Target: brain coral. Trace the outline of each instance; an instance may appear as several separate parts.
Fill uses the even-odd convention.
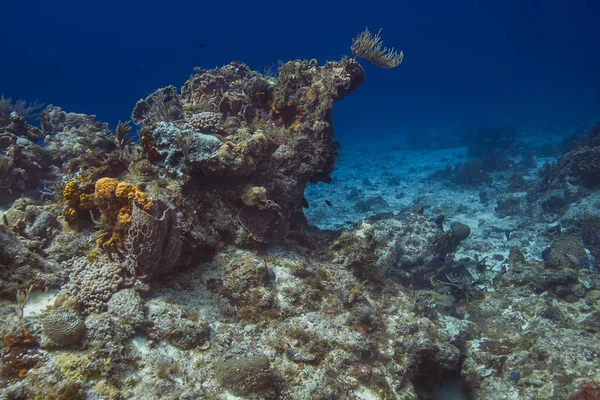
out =
[[[72,345],[78,343],[83,337],[85,333],[85,326],[80,316],[72,310],[55,310],[45,315],[43,319],[42,324],[44,334],[56,344],[64,346]]]
[[[261,393],[265,395],[275,390],[276,384],[273,374],[270,367],[270,361],[265,355],[259,354],[254,355],[235,355],[230,358],[219,360],[215,367],[215,376],[220,385],[227,389],[236,395],[243,396],[253,393]]]

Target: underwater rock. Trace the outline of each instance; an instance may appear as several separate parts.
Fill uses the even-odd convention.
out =
[[[508,262],[509,260],[509,265],[512,267],[518,267],[523,265],[527,262],[526,261],[525,257],[521,250],[517,247],[511,247],[509,253]]]
[[[188,169],[187,164],[201,168],[204,162],[217,156],[220,148],[223,143],[216,137],[187,129],[181,129],[169,122],[159,122],[154,129],[152,134],[158,152],[163,159],[161,163],[170,173],[181,178],[186,175]]]
[[[60,226],[58,222],[56,217],[51,212],[47,211],[43,211],[38,215],[33,223],[27,230],[31,235],[46,239],[48,239],[52,231]]]
[[[173,86],[168,86],[157,90],[144,99],[139,100],[136,104],[131,116],[132,119],[135,124],[143,124],[148,125],[164,121],[173,121],[182,119],[184,115],[181,102],[177,93],[177,88]]]
[[[46,136],[44,140],[45,147],[52,156],[54,164],[59,165],[68,160],[70,164],[82,162],[81,157],[95,158],[101,153],[109,153],[118,149],[115,137],[110,131],[107,123],[97,122],[96,116],[76,113],[65,113],[61,108],[49,105],[41,115],[41,123]],[[92,149],[94,154],[88,154]]]
[[[255,240],[270,243],[280,241],[294,224],[300,232],[307,226],[302,209],[305,185],[309,182],[329,182],[339,146],[334,137],[331,109],[334,103],[352,92],[364,79],[364,71],[355,60],[346,58],[320,66],[315,60],[283,63],[278,78],[266,77],[237,62],[210,70],[199,69],[184,83],[179,96],[174,86],[161,89],[137,103],[132,115],[134,122],[144,124],[140,131],[140,149],[130,152],[132,166],[129,170],[132,181],[143,180],[159,198],[168,198],[181,215],[181,230],[189,246],[185,253],[192,259],[209,256],[217,247],[249,239],[244,231],[239,229],[239,220]],[[264,187],[272,204],[264,205],[264,213],[246,209],[241,197],[247,187]],[[104,176],[119,176],[118,163],[111,163]],[[146,157],[145,165],[138,157]]]
[[[369,228],[364,222],[357,230],[370,229],[373,233],[374,251],[377,257],[377,262],[383,270],[390,273],[399,270],[407,270],[424,264],[427,259],[433,256],[436,252],[437,240],[443,233],[437,225],[426,216],[417,214],[404,214],[397,217],[374,222]]]
[[[34,242],[16,235],[16,234],[0,224],[0,297],[13,300],[18,290],[24,289],[24,285],[36,288],[40,288],[44,287],[53,288],[63,281],[64,278],[61,266],[53,262],[46,260],[39,256],[39,246]],[[31,248],[27,247],[31,244]]]
[[[119,321],[130,325],[135,329],[141,328],[145,322],[143,306],[143,301],[140,295],[133,289],[124,289],[112,295],[107,304],[108,313],[115,318],[119,319]]]
[[[27,124],[25,117],[21,116],[16,113],[11,113],[8,119],[8,125],[2,127],[3,133],[8,133],[13,135],[17,137],[26,139],[31,142],[35,142],[43,138],[44,136],[41,130],[31,125]]]
[[[538,184],[538,190],[541,191],[551,188],[566,188],[569,184],[582,186],[588,189],[596,188],[600,183],[600,122],[589,131],[586,137],[576,142],[561,155],[554,164],[547,163],[539,175]]]
[[[43,187],[46,179],[56,178],[53,174],[56,168],[51,168],[51,152],[44,148],[24,138],[18,138],[0,133],[0,138],[3,138],[3,146],[7,146],[5,151],[0,151],[0,203],[4,203],[10,200],[17,198],[22,194],[28,192],[31,194],[38,195],[43,193],[36,193],[39,189]]]
[[[472,157],[485,158],[491,156],[501,155],[507,153],[514,145],[518,127],[513,124],[507,124],[503,125],[500,124],[496,125],[480,125],[463,135],[462,143],[467,146],[467,156]]]
[[[191,313],[181,306],[173,304],[168,304],[161,300],[150,300],[146,305],[146,318],[149,324],[146,331],[149,337],[157,341],[165,341],[180,349],[187,350],[198,348],[205,350],[210,346],[210,328],[207,321],[201,318],[196,314]]]
[[[361,200],[357,201],[354,206],[355,210],[359,212],[363,213],[380,209],[389,209],[389,204],[382,196],[378,195],[374,196]]]
[[[123,362],[126,360],[123,355],[125,348],[125,343],[129,343],[136,333],[133,326],[108,313],[102,313],[100,314],[91,314],[85,318],[86,332],[84,343],[85,347],[92,349],[94,355],[99,358],[103,363],[108,358],[112,359],[109,367],[117,371],[121,368],[124,368]]]
[[[583,217],[581,221],[581,235],[583,242],[589,249],[596,262],[600,261],[600,216],[587,215]]]
[[[544,258],[546,266],[553,269],[564,269],[576,267],[579,260],[587,256],[587,253],[584,247],[576,237],[572,236],[564,236],[555,240],[550,247],[550,249]]]
[[[575,149],[565,154],[558,160],[553,177],[554,181],[569,181],[573,183],[581,185],[587,188],[593,188],[600,185],[600,145],[599,147]]]
[[[231,141],[227,141],[221,145],[215,157],[208,160],[200,166],[203,172],[210,176],[247,176],[251,175],[255,172],[258,165],[263,159],[268,147],[267,139],[263,132],[259,130],[254,133],[248,133],[243,141],[239,143],[235,143]]]
[[[434,173],[434,177],[449,179],[453,184],[475,187],[490,184],[492,181],[491,177],[484,171],[484,162],[479,159],[470,159],[464,162],[456,164],[454,167],[448,166],[443,170]]]
[[[551,195],[545,200],[541,204],[542,210],[546,213],[562,215],[569,205],[568,204],[564,197],[562,197],[555,195]]]
[[[450,230],[452,238],[458,242],[460,242],[466,239],[470,234],[470,227],[457,221],[455,221],[451,223],[451,228]]]
[[[395,216],[389,215],[376,218],[370,218],[356,225],[351,232],[343,233],[332,243],[331,248],[335,262],[340,262],[358,272],[377,275],[375,268],[388,275],[400,277],[408,283],[414,280],[418,281],[423,275],[440,267],[446,254],[454,252],[462,239],[470,231],[466,225],[456,225],[456,231],[444,232],[438,224],[424,215],[410,213]]]
[[[44,316],[42,322],[43,330],[44,334],[56,344],[60,346],[67,346],[79,343],[85,334],[85,326],[80,316],[72,310],[54,310]]]
[[[66,117],[67,113],[63,111],[61,107],[55,106],[50,104],[41,112],[40,119],[40,124],[42,128],[43,133],[45,136],[54,135],[64,130],[65,129]]]
[[[497,215],[502,218],[510,216],[518,216],[523,214],[526,208],[526,205],[524,199],[516,196],[509,197],[501,198],[497,200],[497,207],[494,209]]]

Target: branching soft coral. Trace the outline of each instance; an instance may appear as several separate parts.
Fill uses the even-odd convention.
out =
[[[8,125],[10,118],[10,114],[14,112],[27,120],[36,119],[36,115],[43,106],[43,105],[36,100],[34,103],[28,103],[23,100],[17,100],[13,105],[12,98],[6,97],[2,94],[0,94],[0,127]]]
[[[367,28],[366,30],[354,38],[351,47],[354,57],[363,59],[376,66],[383,69],[389,69],[394,68],[401,64],[404,56],[402,51],[398,52],[393,48],[382,48],[382,43],[380,35],[381,29],[374,36]]]

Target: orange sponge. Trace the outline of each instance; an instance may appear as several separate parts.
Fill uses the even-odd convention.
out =
[[[145,212],[151,212],[153,203],[148,199],[145,193],[138,189],[135,185],[124,182],[120,182],[113,178],[101,178],[95,183],[94,202],[102,214],[102,219],[109,229],[111,236],[106,240],[107,235],[98,240],[98,245],[107,248],[124,248],[124,239],[131,223],[131,218],[134,200]]]

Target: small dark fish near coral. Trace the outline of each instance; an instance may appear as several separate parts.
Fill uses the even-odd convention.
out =
[[[515,384],[518,384],[521,377],[521,375],[520,371],[511,371],[510,374],[511,379],[513,380]]]
[[[325,202],[328,206],[332,207],[332,204],[329,200],[325,200]]]
[[[301,197],[303,198],[301,199],[303,208],[307,208],[307,209],[309,208],[309,204],[305,197]]]

